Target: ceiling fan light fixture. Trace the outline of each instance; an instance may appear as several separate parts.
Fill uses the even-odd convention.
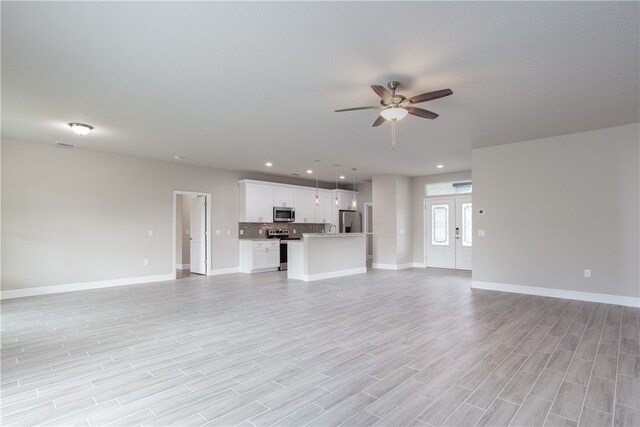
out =
[[[397,107],[391,107],[381,111],[380,115],[386,119],[392,121],[396,120],[400,120],[405,117],[408,113],[408,112],[405,108]]]
[[[87,135],[93,130],[93,127],[89,125],[80,123],[70,123],[68,124],[72,131],[78,135],[82,136]]]

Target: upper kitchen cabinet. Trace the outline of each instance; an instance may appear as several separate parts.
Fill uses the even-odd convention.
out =
[[[339,201],[338,206],[338,210],[353,210],[352,204],[352,200],[354,196],[354,192],[346,190],[334,190],[334,199],[337,195]],[[355,194],[357,198],[357,191]]]
[[[315,223],[315,189],[307,188],[295,188],[294,191],[295,222],[298,223]]]
[[[240,182],[240,222],[273,222],[274,193],[274,189],[272,185],[264,184],[244,180]]]
[[[332,209],[333,197],[332,199],[333,192],[330,190],[319,190],[318,192],[320,203],[315,206],[315,223],[328,223],[332,222]]]
[[[275,186],[273,189],[273,206],[282,207],[294,207],[294,189],[289,187],[283,187]]]

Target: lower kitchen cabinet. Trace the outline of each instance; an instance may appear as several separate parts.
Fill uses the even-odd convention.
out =
[[[280,245],[279,240],[239,240],[239,250],[240,272],[249,273],[253,273],[271,271],[277,271],[280,264]]]

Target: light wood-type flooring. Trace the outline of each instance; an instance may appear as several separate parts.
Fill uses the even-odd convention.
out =
[[[181,425],[386,426],[539,426],[640,426],[640,376],[639,309],[628,307],[470,289],[470,273],[442,270],[414,269],[401,271],[373,271],[361,275],[308,283],[287,280],[285,272],[207,277],[194,276],[174,281],[8,300],[2,301],[2,425],[131,425],[154,426]]]

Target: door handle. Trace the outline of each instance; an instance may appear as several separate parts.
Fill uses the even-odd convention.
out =
[[[456,227],[455,229],[456,239],[459,239],[460,230],[459,227]]]

